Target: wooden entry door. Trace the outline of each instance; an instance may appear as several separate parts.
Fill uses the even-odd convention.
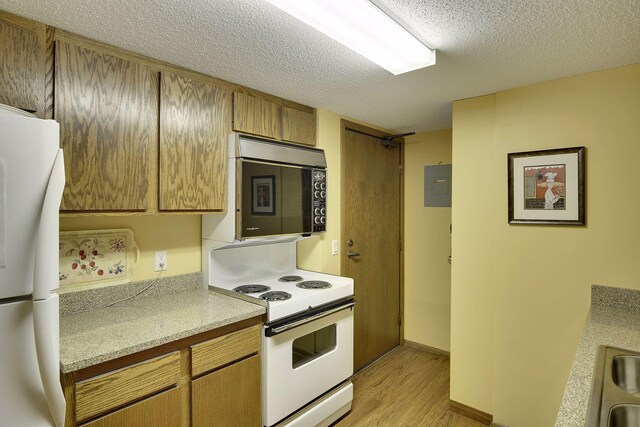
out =
[[[343,121],[342,146],[342,190],[341,275],[354,278],[356,306],[354,312],[354,370],[360,369],[399,344],[400,336],[400,271],[401,187],[400,173],[401,157],[400,148],[386,148],[381,143],[381,139],[359,133],[365,132],[377,135],[376,131]]]

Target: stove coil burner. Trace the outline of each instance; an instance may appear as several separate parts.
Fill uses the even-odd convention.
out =
[[[326,289],[331,287],[332,285],[330,283],[325,281],[312,280],[310,281],[304,281],[296,284],[297,287],[304,289]]]
[[[287,276],[284,276],[278,279],[278,281],[283,282],[299,282],[304,280],[301,276],[291,275]]]
[[[252,284],[248,285],[245,285],[234,288],[233,290],[237,292],[245,294],[260,293],[265,292],[270,290],[271,288],[267,286],[258,284]]]
[[[281,291],[272,291],[264,294],[259,297],[262,299],[268,301],[281,301],[286,300],[291,298],[291,294]]]

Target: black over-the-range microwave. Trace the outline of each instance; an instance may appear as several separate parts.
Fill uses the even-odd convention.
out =
[[[235,149],[236,211],[236,237],[240,240],[247,238],[294,234],[304,235],[326,231],[327,205],[327,180],[326,161],[324,151],[320,149],[273,141],[245,135],[238,135],[230,149]]]

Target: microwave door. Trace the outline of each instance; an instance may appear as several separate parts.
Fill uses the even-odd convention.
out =
[[[304,234],[312,232],[312,168],[286,167],[282,167],[282,195],[281,199],[282,203],[282,234]]]
[[[282,167],[274,164],[245,161],[239,161],[241,193],[240,216],[240,238],[245,238],[278,235],[282,234]]]

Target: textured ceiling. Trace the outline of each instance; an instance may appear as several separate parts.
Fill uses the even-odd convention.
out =
[[[33,19],[127,49],[315,107],[322,108],[389,129],[400,131],[423,131],[451,127],[451,101],[566,76],[640,62],[640,0],[431,0],[374,0],[377,4],[438,52],[436,66],[395,76],[261,0],[0,0],[0,9]]]

